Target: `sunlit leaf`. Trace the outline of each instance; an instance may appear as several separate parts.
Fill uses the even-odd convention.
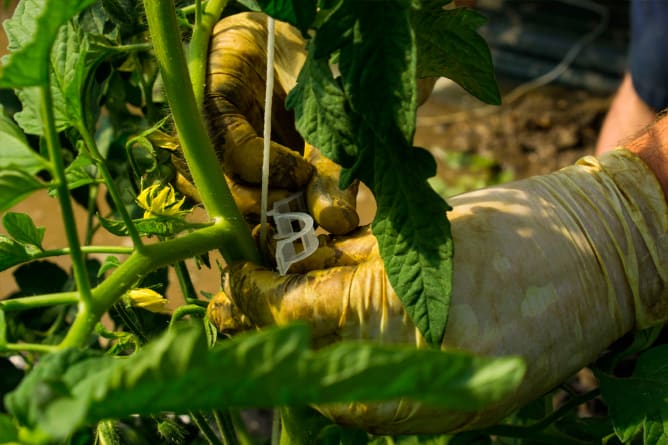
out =
[[[80,11],[93,4],[95,0],[22,0],[18,5],[12,18],[5,22],[5,30],[8,36],[10,55],[3,62],[3,68],[0,74],[0,88],[11,88],[33,86],[45,86],[47,82],[51,48],[61,26]]]
[[[43,240],[46,228],[36,226],[29,215],[24,213],[8,212],[3,216],[2,221],[3,225],[9,234],[11,236],[20,243],[27,244],[31,244],[40,248]]]
[[[668,385],[668,345],[661,345],[644,352],[638,359],[632,376],[627,378],[620,378],[597,371],[596,376],[599,380],[602,396],[608,407],[608,412],[613,424],[615,432],[623,443],[629,443],[637,435],[642,434],[644,445],[668,444]]]
[[[0,234],[0,271],[3,271],[11,267],[22,263],[31,259],[32,257],[23,245],[10,238]]]
[[[304,405],[308,403],[328,403],[346,401],[377,401],[405,397],[459,410],[477,409],[511,391],[521,380],[525,368],[520,360],[513,358],[482,358],[459,352],[448,352],[410,347],[393,347],[355,343],[341,343],[314,352],[310,350],[308,330],[302,325],[270,329],[233,338],[208,349],[206,334],[199,322],[186,329],[172,329],[128,358],[114,358],[89,350],[69,349],[45,356],[15,391],[6,397],[7,408],[25,426],[42,430],[55,439],[64,438],[83,424],[107,418],[121,418],[133,413],[146,414],[166,411],[183,412],[190,410],[230,407]],[[389,385],[386,377],[390,372],[393,377]]]
[[[451,0],[421,0],[419,9],[412,10],[411,19],[415,31],[418,51],[417,77],[446,77],[456,82],[472,95],[485,102],[496,105],[501,103],[500,93],[497,85],[490,51],[486,41],[475,31],[486,22],[485,17],[468,8],[442,9]]]

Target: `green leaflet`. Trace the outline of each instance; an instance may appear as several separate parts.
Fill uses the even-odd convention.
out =
[[[299,405],[358,400],[385,400],[404,396],[430,403],[460,409],[476,409],[498,398],[518,385],[525,369],[517,358],[481,358],[464,353],[356,343],[342,343],[313,352],[309,348],[309,334],[304,324],[270,329],[257,333],[242,335],[218,344],[210,351],[201,323],[171,330],[128,358],[114,358],[91,351],[70,349],[47,355],[5,400],[9,411],[25,426],[46,432],[54,439],[63,438],[84,424],[107,418],[121,418],[133,413],[145,414],[166,411],[182,412],[193,410],[227,407]],[[389,372],[394,376],[390,385],[386,378]]]
[[[7,443],[18,442],[18,432],[16,427],[11,417],[3,413],[0,413],[0,443]]]
[[[257,0],[257,3],[265,13],[275,18],[289,23],[296,27],[305,33],[315,18],[318,4],[317,0]]]
[[[32,86],[47,86],[49,64],[51,47],[61,26],[78,13],[96,1],[94,0],[70,0],[66,1],[58,0],[24,0],[19,3],[12,18],[5,22],[5,29],[8,36],[10,55],[4,62],[2,71],[0,75],[0,88],[12,88]]]
[[[490,51],[485,41],[476,31],[487,19],[471,9],[459,8],[446,10],[441,7],[451,0],[422,1],[418,9],[412,10],[411,19],[416,36],[418,54],[417,63],[417,76],[421,78],[426,77],[446,77],[454,81],[475,97],[487,103],[497,105],[501,103],[500,93],[495,78]]]
[[[48,23],[29,21],[17,11],[15,18],[10,20],[7,28],[13,30],[9,34],[10,48],[15,48],[11,56],[22,54],[25,49],[38,42],[42,51],[40,55],[43,73],[40,73],[40,78],[27,83],[18,83],[9,78],[5,80],[8,67],[0,78],[0,85],[11,87],[20,87],[45,84],[48,72],[51,81],[49,85],[52,94],[57,131],[61,131],[71,126],[93,126],[97,109],[96,98],[87,96],[96,94],[91,89],[91,74],[101,60],[109,54],[110,49],[102,46],[91,45],[88,35],[83,32],[81,28],[67,21],[94,1],[81,1],[79,7],[74,7],[74,2],[68,2],[71,13],[59,15],[55,18],[51,17],[54,2],[46,2],[45,16],[49,16]],[[43,130],[40,113],[40,97],[38,88],[21,88],[16,93],[24,107],[14,117],[24,131],[29,134],[41,135]],[[16,70],[29,69],[36,73],[35,67],[24,67],[22,62],[11,60],[17,66]],[[24,0],[21,4],[39,10],[35,0]],[[39,40],[33,40],[32,35],[43,35]],[[60,19],[56,28],[53,24]]]
[[[0,272],[9,268],[27,261],[31,259],[32,255],[26,250],[25,246],[6,236],[0,234]]]
[[[347,99],[340,86],[332,76],[327,58],[316,59],[314,55],[314,45],[309,46],[309,55],[299,75],[296,86],[289,94],[286,101],[286,107],[295,109],[296,128],[312,145],[316,147],[325,155],[344,167],[348,167],[353,164],[358,150],[354,136],[354,119],[351,113],[347,108]]]
[[[35,174],[43,170],[50,168],[49,162],[33,150],[28,143],[25,136],[13,121],[13,120],[6,115],[2,106],[0,107],[0,170],[12,170],[17,168],[31,174]]]
[[[19,243],[33,245],[41,249],[42,249],[42,242],[44,238],[46,227],[36,227],[30,216],[24,213],[7,212],[3,217],[2,220],[3,225],[11,237]]]
[[[172,236],[187,230],[193,230],[207,226],[210,224],[194,223],[186,221],[183,217],[177,216],[162,216],[158,217],[153,217],[137,219],[133,220],[138,233],[143,236],[150,236],[154,235],[161,236]],[[127,236],[128,232],[127,227],[123,221],[99,217],[101,225],[111,233],[118,236]]]
[[[668,393],[668,345],[661,345],[645,352],[638,359],[632,376],[628,378],[620,378],[600,372],[595,373],[600,385],[602,396],[608,407],[608,411],[614,427],[615,432],[622,442],[627,443],[642,431],[644,445],[663,445],[668,444]]]
[[[358,2],[342,0],[322,21],[309,48],[309,58],[300,74],[296,88],[289,95],[287,105],[295,110],[297,128],[308,141],[344,167],[339,186],[344,187],[357,177],[372,189],[379,206],[373,226],[391,283],[412,319],[430,344],[439,345],[444,334],[450,298],[453,251],[449,225],[445,213],[449,206],[428,186],[427,179],[435,174],[435,161],[424,150],[412,148],[415,126],[416,92],[416,43],[410,19],[411,5],[408,1]],[[340,78],[334,80],[328,63],[332,54],[338,54]]]
[[[445,330],[450,303],[452,268],[453,244],[446,212],[450,208],[428,184],[426,178],[434,175],[436,166],[432,157],[424,150],[415,147],[411,153],[389,152],[384,156],[377,156],[375,164],[374,193],[377,198],[378,210],[372,225],[373,234],[377,237],[381,254],[392,286],[399,295],[408,313],[427,341],[433,345],[440,345]]]
[[[20,202],[33,192],[46,186],[28,173],[22,170],[17,169],[12,171],[6,170],[0,170],[0,212],[3,212]]]
[[[408,19],[409,2],[400,0],[379,2],[343,2],[342,7],[350,8],[356,19],[353,29],[352,41],[340,48],[339,65],[344,89],[352,109],[365,119],[375,132],[385,134],[392,131],[392,127],[398,128],[405,139],[405,144],[411,145],[415,128],[415,120],[417,93],[416,88],[416,50],[412,28]]]

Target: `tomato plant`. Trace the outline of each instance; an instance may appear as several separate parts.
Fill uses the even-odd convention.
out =
[[[249,231],[231,197],[200,112],[209,35],[219,16],[258,8],[307,32],[315,31],[298,85],[287,98],[302,135],[343,166],[342,185],[358,177],[372,188],[380,207],[373,227],[392,282],[427,341],[438,345],[446,326],[452,245],[445,213],[448,205],[427,186],[436,165],[427,153],[411,146],[415,127],[416,77],[448,76],[486,102],[499,103],[488,50],[475,30],[484,20],[472,11],[442,9],[448,1],[243,1],[238,3],[216,0],[190,2],[113,0],[23,0],[5,26],[10,42],[10,55],[4,60],[0,87],[14,90],[17,101],[5,103],[1,117],[0,206],[7,235],[0,236],[0,270],[13,268],[20,292],[0,301],[0,365],[3,370],[0,442],[47,443],[152,443],[161,440],[177,443],[251,443],[238,414],[243,407],[282,407],[282,443],[431,443],[475,443],[492,434],[543,440],[595,440],[612,434],[609,422],[551,436],[547,429],[568,419],[575,402],[544,417],[531,427],[521,426],[536,413],[519,413],[513,422],[488,431],[457,436],[385,438],[339,427],[300,407],[310,404],[385,400],[405,397],[454,409],[476,410],[512,390],[520,382],[523,366],[517,358],[479,358],[469,354],[344,342],[312,352],[307,328],[297,325],[219,339],[205,315],[206,304],[192,284],[185,259],[195,258],[209,268],[208,252],[219,249],[227,263],[241,259],[261,261]],[[68,245],[54,250],[42,247],[46,228],[36,226],[29,214],[12,212],[12,207],[42,188],[58,199]],[[175,132],[207,215],[203,223],[187,218],[192,205],[174,191],[173,138]],[[168,314],[162,311],[167,268],[175,269],[185,302]],[[92,245],[92,234],[100,229],[119,237],[117,246]],[[84,239],[80,239],[72,201],[88,210]],[[71,274],[48,260],[56,256],[70,257]],[[328,65],[332,57],[338,60],[342,76],[334,79]],[[400,383],[388,386],[378,376],[390,374]],[[428,372],[428,386],[412,377]],[[95,253],[108,255],[103,263],[90,257]],[[621,437],[631,437],[634,425],[628,425]],[[574,398],[578,403],[597,394]],[[190,45],[184,53],[183,35]],[[412,261],[393,261],[402,255]],[[112,321],[101,323],[106,313]]]

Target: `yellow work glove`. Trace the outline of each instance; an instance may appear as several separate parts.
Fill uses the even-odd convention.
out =
[[[233,197],[243,215],[260,215],[260,189],[264,142],[263,137],[267,44],[266,15],[259,13],[241,13],[223,19],[214,27],[209,54],[204,112],[211,136],[224,169]],[[284,104],[288,93],[294,86],[306,56],[305,41],[298,30],[283,22],[276,22],[272,127],[269,170],[269,210],[274,201],[285,198],[296,191],[304,189],[308,208],[317,223],[331,233],[343,234],[354,230],[359,222],[355,207],[357,183],[345,190],[338,189],[340,167],[322,156],[316,149],[306,145],[296,130],[293,112],[286,109]],[[187,170],[181,163],[182,176],[177,183],[179,190],[198,201],[197,191],[187,181]]]
[[[631,152],[621,149],[597,158],[587,157],[558,172],[460,195],[449,200],[454,209],[449,215],[455,246],[453,289],[449,320],[441,348],[466,350],[490,356],[518,355],[524,358],[528,371],[518,390],[479,412],[444,410],[405,400],[382,403],[355,403],[316,407],[324,414],[340,423],[356,426],[375,433],[443,433],[483,427],[494,424],[528,402],[546,393],[594,359],[617,339],[633,329],[640,329],[668,320],[668,209],[662,190],[651,170]],[[333,237],[303,266],[303,273],[283,276],[250,263],[231,265],[228,281],[230,300],[221,292],[209,305],[209,316],[222,331],[307,320],[319,345],[339,340],[370,339],[380,343],[426,345],[389,284],[374,237],[364,228],[351,236]]]

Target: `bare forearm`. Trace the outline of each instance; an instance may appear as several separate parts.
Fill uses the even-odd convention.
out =
[[[662,188],[667,199],[668,199],[668,113],[664,112],[659,117],[651,126],[644,130],[630,142],[625,145],[627,149],[641,158],[654,173]]]

